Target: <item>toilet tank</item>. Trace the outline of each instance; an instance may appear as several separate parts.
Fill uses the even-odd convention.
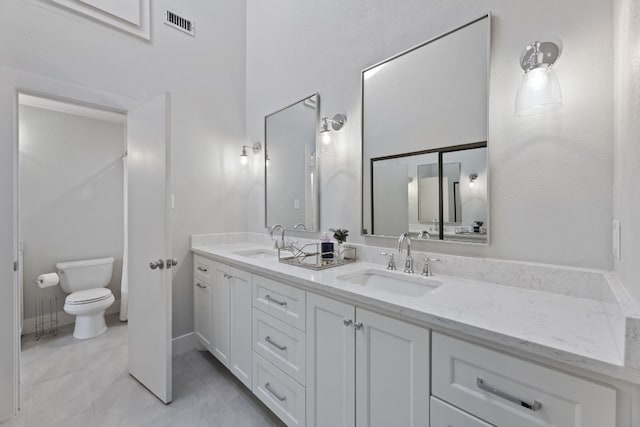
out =
[[[60,284],[63,290],[67,293],[71,293],[83,290],[97,288],[103,288],[107,286],[111,280],[113,268],[114,257],[66,262],[57,263],[56,266],[60,280]]]

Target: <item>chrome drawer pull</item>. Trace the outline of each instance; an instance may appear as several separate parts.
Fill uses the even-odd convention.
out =
[[[523,407],[533,411],[538,411],[542,408],[542,404],[536,400],[532,403],[527,402],[509,394],[501,391],[486,384],[482,378],[477,377],[477,387],[481,389]]]
[[[203,285],[200,283],[195,284],[198,285],[196,286],[202,289],[204,289],[207,287]]]
[[[206,272],[205,273],[209,270],[208,269],[198,266],[200,267],[197,267],[198,270],[202,272]]]
[[[267,294],[264,298],[269,301],[279,305],[282,306],[286,306],[288,302],[284,301],[280,301],[274,298]]]
[[[287,348],[287,346],[284,346],[280,345],[272,340],[270,337],[271,336],[266,336],[265,339],[265,341],[278,349],[282,351],[285,351]]]
[[[281,396],[271,388],[270,383],[266,382],[268,383],[265,383],[265,389],[268,391],[280,401],[282,401],[281,402],[286,400],[286,396]]]

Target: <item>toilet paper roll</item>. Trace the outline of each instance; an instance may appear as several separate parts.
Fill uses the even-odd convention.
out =
[[[38,275],[37,281],[38,285],[40,288],[44,288],[54,286],[58,284],[59,282],[59,277],[57,273],[46,273],[48,274],[43,274],[39,276]]]

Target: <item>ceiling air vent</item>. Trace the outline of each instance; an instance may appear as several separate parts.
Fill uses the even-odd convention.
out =
[[[195,37],[195,29],[193,21],[185,18],[179,15],[175,12],[170,10],[166,10],[165,17],[165,24],[188,34]]]

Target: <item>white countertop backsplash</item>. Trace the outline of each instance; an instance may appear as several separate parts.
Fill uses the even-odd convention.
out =
[[[415,271],[419,277],[425,257],[439,258],[443,262],[431,264],[435,278],[444,284],[423,297],[411,297],[371,290],[363,286],[342,281],[335,277],[366,268],[384,269],[386,261],[379,253],[390,249],[363,245],[348,245],[356,247],[359,262],[318,272],[267,260],[249,259],[233,252],[257,248],[270,248],[274,245],[268,235],[256,233],[193,234],[191,244],[194,252],[232,264],[255,273],[295,282],[310,290],[355,301],[447,330],[463,333],[522,351],[640,384],[640,317],[635,306],[617,280],[609,272],[532,263],[456,256],[413,251]],[[405,253],[396,259],[401,274]],[[303,244],[316,241],[293,238]]]

